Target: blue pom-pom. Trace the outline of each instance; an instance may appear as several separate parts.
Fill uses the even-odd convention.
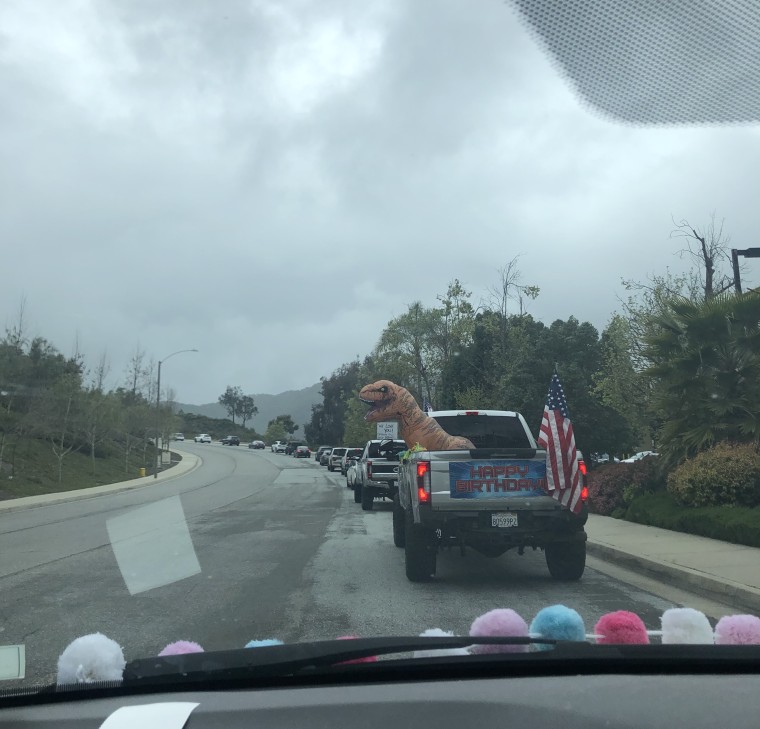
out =
[[[283,645],[283,641],[277,639],[271,638],[267,638],[269,639],[253,640],[249,641],[245,646],[245,648],[250,648],[265,647],[270,646]]]
[[[556,640],[579,641],[584,641],[586,637],[585,625],[580,615],[574,610],[563,605],[552,605],[540,610],[531,623],[529,631],[532,637],[539,637]],[[537,643],[532,646],[538,650],[549,650],[554,646]]]

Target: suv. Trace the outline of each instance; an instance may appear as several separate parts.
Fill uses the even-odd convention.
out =
[[[404,440],[393,440],[388,439],[368,441],[360,458],[360,469],[354,484],[354,503],[361,503],[363,511],[372,511],[374,499],[379,497],[392,499],[398,490],[399,468],[399,453],[406,451],[408,447]]]
[[[211,435],[204,433],[203,434],[199,434],[193,439],[197,443],[212,443]]]
[[[182,433],[177,433],[173,434],[172,439],[175,441],[184,441],[185,439],[184,434]]]
[[[276,441],[272,446],[272,452],[277,453],[285,453],[286,451],[286,445],[280,441]]]
[[[340,469],[341,459],[345,454],[348,449],[344,447],[337,447],[333,448],[330,454],[327,465],[329,471],[333,471],[337,468]]]
[[[347,471],[350,464],[350,459],[354,459],[358,460],[361,456],[363,452],[363,448],[349,448],[342,457],[340,463],[340,467],[341,475],[347,475]]]
[[[303,442],[297,441],[291,441],[287,443],[285,451],[286,455],[293,455],[296,449],[300,446],[305,445]]]
[[[220,441],[224,445],[231,445],[240,446],[240,437],[233,435],[229,435],[224,438]]]
[[[316,451],[314,456],[315,460],[319,462],[323,453],[331,449],[331,446],[321,445]]]

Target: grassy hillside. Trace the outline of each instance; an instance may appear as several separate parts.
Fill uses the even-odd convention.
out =
[[[144,453],[142,444],[131,452],[129,468],[126,469],[124,450],[110,443],[100,447],[96,455],[93,474],[93,462],[88,454],[73,451],[63,458],[62,482],[58,483],[58,461],[53,453],[49,442],[34,438],[24,438],[6,448],[0,476],[0,499],[6,499],[80,489],[128,480],[139,477],[139,468],[144,465],[150,470],[155,462],[154,450],[149,444]]]

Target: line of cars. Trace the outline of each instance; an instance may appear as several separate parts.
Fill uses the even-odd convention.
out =
[[[311,451],[308,445],[299,441],[292,441],[286,442],[277,440],[271,446],[271,451],[274,453],[278,453],[292,456],[296,458],[310,458],[311,454]]]
[[[339,471],[346,479],[346,486],[354,491],[354,503],[361,503],[362,509],[368,511],[373,509],[374,500],[378,498],[393,499],[397,489],[399,466],[397,454],[408,448],[403,440],[370,440],[362,447],[342,447],[320,446],[315,455],[315,459],[330,471]]]

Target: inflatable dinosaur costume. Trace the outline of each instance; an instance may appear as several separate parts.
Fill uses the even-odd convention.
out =
[[[417,443],[427,450],[458,450],[475,448],[473,443],[466,438],[450,435],[443,430],[435,420],[424,413],[408,390],[392,382],[385,380],[380,380],[362,388],[359,393],[360,400],[371,406],[364,420],[371,422],[380,422],[390,420],[399,421],[399,435],[411,449]]]

